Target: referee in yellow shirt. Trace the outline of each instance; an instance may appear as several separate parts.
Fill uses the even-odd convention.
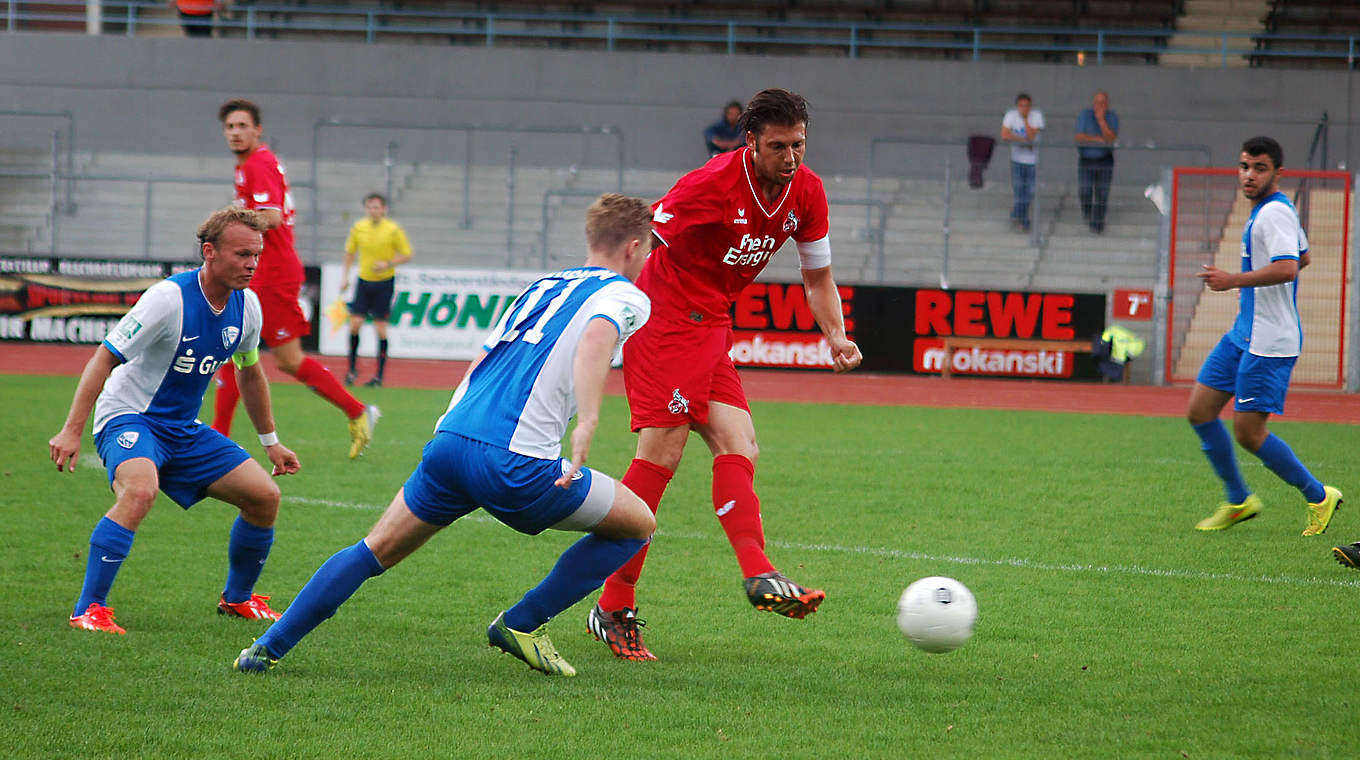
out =
[[[349,275],[357,252],[359,263],[358,278],[353,300],[349,303],[350,325],[349,367],[345,380],[345,385],[352,385],[357,377],[356,366],[360,330],[365,320],[371,318],[377,331],[378,343],[377,372],[365,385],[372,387],[381,387],[388,353],[388,320],[394,295],[395,267],[410,260],[411,248],[403,229],[387,216],[387,200],[382,194],[371,193],[363,199],[367,217],[354,222],[345,244],[346,255],[342,277],[341,293],[349,288]]]

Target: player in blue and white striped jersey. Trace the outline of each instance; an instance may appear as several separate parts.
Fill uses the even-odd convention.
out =
[[[267,671],[308,633],[330,616],[367,580],[398,563],[444,527],[479,507],[518,532],[534,535],[548,528],[589,533],[567,549],[543,581],[495,619],[488,630],[489,643],[547,674],[576,675],[540,629],[549,619],[587,596],[645,544],[656,527],[651,511],[630,489],[601,472],[585,467],[612,358],[650,315],[650,300],[632,283],[651,249],[651,208],[641,199],[606,193],[587,211],[586,230],[588,253],[585,266],[553,273],[531,284],[504,313],[460,383],[418,465],[366,538],[332,556],[318,569],[279,621],[233,662],[237,671]],[[574,414],[570,459],[561,458],[561,441]]]
[[[1296,302],[1298,273],[1309,263],[1308,242],[1292,203],[1277,189],[1283,161],[1281,145],[1270,137],[1254,137],[1243,143],[1239,161],[1239,183],[1245,197],[1254,203],[1242,235],[1242,271],[1230,272],[1206,265],[1197,276],[1214,292],[1239,288],[1239,312],[1232,327],[1205,360],[1190,397],[1188,419],[1202,442],[1202,448],[1225,487],[1227,501],[1195,526],[1200,530],[1221,530],[1254,516],[1262,509],[1261,500],[1248,489],[1239,470],[1232,442],[1219,416],[1226,403],[1235,397],[1233,431],[1237,442],[1261,459],[1268,469],[1301,491],[1306,499],[1307,523],[1302,536],[1323,534],[1342,499],[1341,492],[1314,477],[1284,441],[1266,429],[1270,413],[1281,414],[1292,370],[1300,353],[1303,335]]]
[[[117,501],[92,532],[85,580],[69,623],[76,628],[123,634],[105,601],[118,571],[130,551],[135,531],[162,490],[185,510],[208,495],[237,506],[241,511],[231,532],[227,583],[218,603],[219,613],[240,617],[274,619],[277,615],[253,589],[271,547],[280,494],[270,476],[239,446],[196,419],[207,386],[216,370],[231,357],[242,369],[242,388],[248,411],[277,475],[295,473],[300,465],[292,451],[278,443],[265,376],[257,362],[261,317],[259,303],[247,287],[261,254],[264,219],[258,212],[229,208],[213,213],[198,229],[203,266],[173,276],[149,288],[102,343],[83,370],[63,429],[49,441],[49,455],[59,470],[76,468],[84,425],[94,409],[93,434]]]

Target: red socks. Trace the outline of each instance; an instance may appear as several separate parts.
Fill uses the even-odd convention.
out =
[[[216,379],[217,385],[214,400],[214,418],[211,427],[225,436],[229,436],[234,414],[240,395],[236,379],[236,366],[229,360],[221,366]]]
[[[310,357],[304,357],[295,378],[343,411],[348,419],[352,419],[362,414],[365,408],[364,404],[353,397],[324,365]],[[225,436],[229,436],[235,410],[240,396],[234,363],[228,362],[220,369],[217,378],[217,387],[214,400],[214,418],[212,427]]]
[[[764,552],[765,543],[758,498],[754,491],[754,465],[747,457],[737,454],[726,454],[713,458],[713,500],[716,514],[735,552],[744,577],[751,577],[763,573],[773,571],[774,567]]]
[[[764,537],[758,498],[754,491],[754,465],[747,457],[737,454],[715,456],[713,463],[713,498],[716,514],[735,552],[744,578],[775,570],[764,551]],[[600,608],[609,613],[627,607],[636,609],[635,589],[650,543],[606,580],[599,601]],[[642,499],[655,512],[673,473],[658,465],[641,459],[634,459],[622,481]]]
[[[635,588],[650,545],[650,540],[624,565],[606,579],[599,601],[600,608],[608,612],[617,611],[626,607],[636,609]],[[621,481],[642,499],[655,514],[662,496],[673,475],[671,471],[645,460],[633,459],[628,470]]]
[[[313,358],[309,356],[302,360],[295,378],[308,386],[311,390],[341,409],[350,420],[364,413],[365,405],[351,395],[325,366]]]

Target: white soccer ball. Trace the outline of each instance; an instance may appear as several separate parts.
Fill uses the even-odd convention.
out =
[[[938,576],[921,578],[909,585],[902,594],[898,603],[897,621],[902,633],[917,647],[931,653],[949,652],[963,645],[972,636],[978,613],[975,598],[968,588],[953,578]]]

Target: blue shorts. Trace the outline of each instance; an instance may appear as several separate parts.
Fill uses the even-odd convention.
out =
[[[160,490],[185,509],[203,499],[209,486],[251,457],[242,447],[209,426],[197,421],[186,425],[166,425],[142,414],[124,414],[111,419],[95,437],[97,451],[106,468],[109,482],[113,483],[118,465],[128,460],[138,458],[149,458],[157,467]]]
[[[395,277],[379,281],[367,281],[360,278],[357,282],[353,300],[347,306],[352,315],[369,317],[373,319],[386,320],[390,313],[395,291]]]
[[[571,465],[564,459],[545,460],[514,453],[503,448],[442,431],[425,446],[421,462],[404,485],[404,498],[412,514],[427,523],[444,526],[480,507],[506,525],[524,534],[535,535],[546,529],[591,530],[608,512],[614,499],[614,479],[584,467],[568,488],[559,488],[553,484]]]
[[[1201,384],[1217,390],[1234,393],[1235,399],[1234,410],[1283,414],[1284,402],[1296,357],[1266,357],[1253,354],[1237,346],[1225,335],[1206,358],[1196,379]]]

